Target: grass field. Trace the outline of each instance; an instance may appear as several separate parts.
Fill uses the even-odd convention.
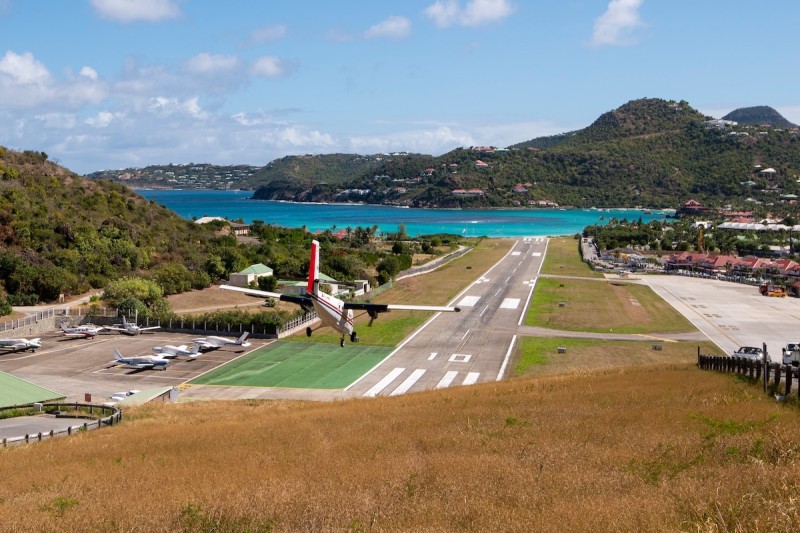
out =
[[[191,384],[295,388],[338,389],[345,388],[388,355],[392,349],[383,347],[365,346],[350,344],[341,349],[336,343],[331,346],[312,343],[285,342],[277,341],[222,366],[191,381]]]
[[[723,354],[712,342],[688,343],[648,341],[604,341],[581,339],[522,337],[518,346],[519,357],[516,372],[516,376],[527,375],[563,374],[615,367],[625,367],[648,364],[688,364],[696,360],[698,345],[703,354]],[[566,348],[566,353],[558,353],[558,348]],[[653,344],[660,346],[660,350],[653,350]]]
[[[570,237],[554,237],[549,240],[548,247],[542,269],[542,274],[599,278],[603,278],[602,274],[593,270],[581,259],[579,251],[579,241]]]

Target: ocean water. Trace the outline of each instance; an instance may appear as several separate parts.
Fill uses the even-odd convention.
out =
[[[657,210],[650,214],[634,209],[610,209],[606,210],[586,209],[506,209],[484,210],[421,209],[359,204],[314,204],[253,200],[251,191],[141,190],[137,190],[139,194],[168,208],[187,219],[194,219],[206,216],[219,216],[231,220],[242,219],[247,223],[257,220],[284,227],[305,227],[312,232],[318,230],[378,226],[380,233],[396,232],[400,224],[404,224],[408,235],[413,236],[440,233],[462,234],[468,236],[508,237],[574,235],[589,225],[606,222],[612,218],[644,221],[663,220],[666,216]]]

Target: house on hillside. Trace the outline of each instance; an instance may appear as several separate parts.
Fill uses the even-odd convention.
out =
[[[263,264],[259,263],[250,266],[240,272],[231,274],[229,278],[229,284],[234,286],[243,287],[247,287],[252,282],[257,283],[259,278],[273,275],[273,269]]]

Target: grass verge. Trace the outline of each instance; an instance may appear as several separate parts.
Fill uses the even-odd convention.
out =
[[[604,278],[602,274],[591,269],[581,258],[579,250],[579,241],[571,237],[552,237],[548,243],[548,248],[542,268],[542,274],[585,277],[596,278]]]

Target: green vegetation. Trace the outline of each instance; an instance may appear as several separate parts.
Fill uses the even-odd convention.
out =
[[[542,274],[547,274],[565,276],[572,276],[594,278],[603,278],[602,274],[591,269],[587,263],[582,260],[579,250],[580,242],[573,238],[556,237],[549,240],[547,250],[542,268]]]

